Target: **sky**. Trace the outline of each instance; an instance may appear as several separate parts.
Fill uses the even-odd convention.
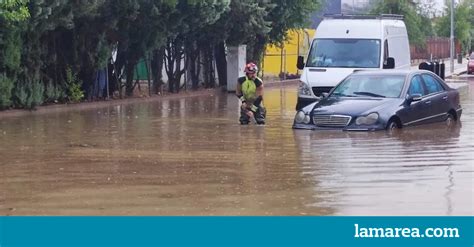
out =
[[[444,0],[435,0],[436,6],[436,8],[438,11],[442,11],[444,7]]]

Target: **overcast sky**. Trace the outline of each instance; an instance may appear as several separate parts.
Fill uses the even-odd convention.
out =
[[[444,0],[435,0],[436,4],[436,8],[440,11],[442,11],[444,7]]]

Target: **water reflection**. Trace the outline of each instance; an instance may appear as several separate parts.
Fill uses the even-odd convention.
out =
[[[473,203],[473,166],[474,162],[473,117],[474,98],[470,92],[463,95],[464,112],[461,124],[449,129],[442,124],[435,124],[403,129],[399,134],[391,135],[385,132],[359,133],[332,131],[295,131],[295,139],[300,151],[300,164],[318,186],[314,191],[315,195],[321,194],[321,190],[334,192],[324,201],[324,205],[329,205],[335,209],[335,214],[344,215],[468,215],[474,214]]]
[[[297,131],[291,129],[297,95],[292,87],[268,89],[265,95],[268,118],[267,126],[239,126],[238,119],[237,97],[230,95],[222,94],[119,105],[90,109],[5,118],[0,121],[0,215],[269,215],[425,214],[444,215],[472,214],[473,143],[472,139],[474,115],[472,94],[464,95],[463,125],[450,130],[438,125],[403,130],[399,135],[390,135],[384,132],[368,133]]]

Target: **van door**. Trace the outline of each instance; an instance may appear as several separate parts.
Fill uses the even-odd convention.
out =
[[[389,55],[388,44],[388,40],[386,39],[383,43],[383,56],[382,65],[381,69],[383,69],[386,65],[387,67],[387,60],[390,54]]]

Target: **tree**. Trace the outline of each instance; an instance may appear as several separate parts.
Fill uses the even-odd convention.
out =
[[[162,67],[166,64],[166,71],[169,79],[170,91],[175,92],[179,91],[181,78],[185,70],[189,67],[194,89],[198,87],[200,75],[204,75],[205,87],[215,87],[215,68],[216,66],[220,85],[225,85],[226,71],[225,50],[228,45],[247,44],[251,60],[259,61],[267,43],[277,44],[284,40],[289,29],[303,26],[309,15],[320,5],[320,1],[260,0],[101,0],[76,1],[60,0],[37,1],[20,0],[0,1],[0,108],[16,107],[31,108],[44,101],[51,102],[72,100],[77,101],[84,96],[91,100],[101,96],[102,88],[98,88],[97,73],[108,65],[110,68],[111,90],[121,92],[125,87],[127,95],[131,95],[135,85],[133,81],[135,67],[140,59],[146,58],[147,67],[151,67],[156,93],[162,82]],[[113,65],[109,64],[112,51],[116,52],[116,59]],[[147,64],[150,59],[152,66]]]
[[[426,18],[423,23],[423,19],[417,13],[415,6],[412,1],[404,0],[383,0],[377,3],[372,12],[371,10],[372,14],[398,14],[404,16],[404,20],[406,25],[410,43],[423,46],[425,44],[425,40],[426,34],[422,31],[424,27],[422,26],[424,22],[426,25]]]
[[[28,0],[12,0],[10,1],[0,1],[0,110],[10,107],[12,103],[11,98],[15,82],[20,69],[21,60],[22,44],[21,36],[24,30],[24,23],[30,16],[27,6]]]
[[[438,13],[438,12],[436,8],[436,2],[433,0],[427,0],[423,1],[419,0],[416,4],[416,11],[418,14],[420,18],[420,29],[422,33],[423,33],[425,37],[434,37],[436,34],[433,23],[432,19],[436,17]]]
[[[223,61],[222,56],[225,45],[233,46],[243,44],[247,44],[247,59],[260,64],[266,44],[281,44],[287,37],[288,30],[296,28],[302,28],[309,24],[310,14],[321,7],[321,1],[305,0],[300,1],[282,0],[260,0],[256,1],[252,0],[231,0],[229,10],[222,18],[213,25],[209,27],[212,32],[211,36],[216,40],[223,40],[216,43],[215,51],[218,58]],[[225,62],[217,63],[218,72],[225,77]],[[219,83],[224,84],[225,80]]]
[[[270,30],[267,35],[262,36],[264,37],[257,36],[251,47],[251,60],[259,62],[261,61],[266,44],[280,45],[286,40],[288,32],[291,29],[307,27],[309,25],[310,15],[321,7],[321,1],[307,0],[294,1],[288,0],[271,0],[267,6],[268,16],[267,14],[264,21],[271,23]]]
[[[471,33],[474,26],[473,10],[474,4],[471,0],[461,0],[455,8],[454,25],[454,30],[455,38],[460,41],[463,47],[463,50],[467,51],[471,48],[472,37]],[[444,16],[440,17],[436,24],[436,31],[439,36],[444,37],[450,37],[450,31],[451,7],[450,3],[446,2],[444,10]]]
[[[172,17],[175,12],[177,1],[175,0],[162,1],[150,0],[117,0],[113,5],[113,15],[119,18],[117,28],[114,34],[117,44],[117,58],[115,71],[119,74],[124,69],[126,77],[126,93],[128,96],[132,95],[135,86],[133,83],[134,69],[138,62],[143,57],[147,57],[154,50],[165,45],[170,33],[170,29],[175,23]],[[121,84],[118,87],[121,93]],[[119,78],[117,84],[121,83]],[[116,77],[121,78],[118,74]]]

